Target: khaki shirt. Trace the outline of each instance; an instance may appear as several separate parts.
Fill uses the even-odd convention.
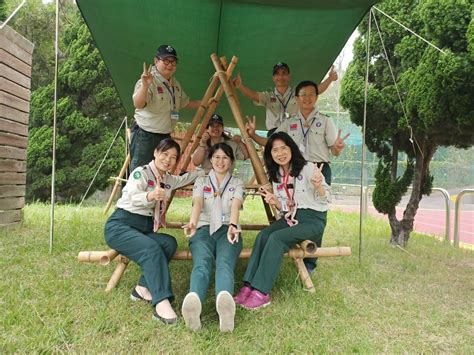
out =
[[[273,91],[257,92],[259,100],[253,103],[258,106],[264,106],[266,109],[266,125],[267,131],[278,127],[286,120],[285,113],[286,111],[291,116],[296,115],[298,108],[294,94],[294,90],[289,86],[282,96],[275,87]]]
[[[210,225],[211,213],[213,213],[214,198],[214,192],[208,176],[202,176],[195,180],[193,191],[193,198],[198,197],[203,198],[203,205],[197,226],[198,228],[204,225]],[[244,191],[244,185],[242,180],[236,177],[232,176],[221,197],[222,199],[222,224],[229,224],[231,215],[231,206],[233,198],[239,198],[243,203]]]
[[[171,133],[174,129],[178,120],[172,118],[172,111],[179,112],[180,109],[188,105],[190,99],[183,90],[178,80],[172,77],[170,81],[166,80],[153,66],[151,73],[153,77],[153,81],[148,90],[145,108],[139,109],[135,109],[135,113],[134,117],[139,127],[146,131],[154,133],[167,134]],[[133,96],[135,95],[142,84],[141,79],[136,83]],[[174,94],[174,103],[173,101]]]
[[[230,146],[233,152],[235,160],[245,160],[245,156],[243,151],[241,147],[238,143],[233,141],[229,139],[225,139],[224,137],[221,137],[221,143],[225,143]],[[199,167],[205,170],[206,175],[210,170],[212,167],[212,165],[208,157],[209,149],[209,148],[206,144],[205,153],[205,157],[203,161]],[[233,169],[233,165],[230,170],[231,172]]]
[[[289,134],[299,147],[305,159],[311,162],[330,162],[330,147],[334,145],[337,137],[337,132],[335,124],[331,118],[321,113],[315,108],[306,121],[300,111],[295,115],[284,121],[280,127],[275,131],[279,132],[282,131]],[[310,124],[309,130],[304,126],[305,122]]]
[[[151,201],[147,201],[147,193],[153,191],[156,187],[157,183],[154,175],[150,168],[146,165],[137,168],[133,171],[122,191],[122,195],[117,203],[117,207],[128,211],[129,212],[146,216],[153,216],[154,209],[156,202],[155,200]],[[166,194],[166,198],[169,199],[172,191],[192,183],[200,176],[204,176],[204,171],[201,169],[179,176],[178,176],[167,173],[163,178],[164,187]]]
[[[318,211],[327,211],[329,207],[329,203],[331,202],[330,187],[326,182],[323,175],[323,181],[322,185],[327,194],[322,198],[311,182],[311,178],[314,174],[316,164],[308,162],[297,177],[293,179],[293,183],[295,189],[293,197],[297,204],[297,209],[310,209]],[[282,182],[278,183],[272,182],[273,190],[277,199],[282,203],[282,211],[287,211],[286,205],[288,198]]]

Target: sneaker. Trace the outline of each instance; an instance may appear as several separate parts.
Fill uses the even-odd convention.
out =
[[[219,316],[219,326],[221,332],[232,332],[234,328],[235,307],[235,303],[233,297],[229,292],[225,291],[221,291],[217,296],[216,301],[216,309]]]
[[[250,294],[252,290],[251,288],[247,286],[243,286],[240,290],[238,294],[234,298],[235,303],[241,305],[243,305]]]
[[[251,309],[256,309],[260,308],[265,307],[271,303],[269,295],[266,295],[255,289],[253,290],[252,290],[249,296],[246,300],[242,305],[244,308]]]
[[[186,326],[193,331],[197,331],[201,329],[201,323],[200,316],[202,308],[200,299],[196,292],[191,292],[186,295],[183,301],[181,312],[185,322]]]

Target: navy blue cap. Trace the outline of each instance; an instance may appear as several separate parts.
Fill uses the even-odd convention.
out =
[[[170,45],[166,45],[166,44],[158,47],[156,55],[157,58],[160,58],[173,57],[177,59],[177,53],[175,49]]]
[[[278,69],[286,69],[288,73],[290,73],[290,69],[288,65],[288,64],[282,62],[278,62],[278,63],[274,65],[273,70],[273,74],[274,76]]]
[[[208,128],[211,124],[215,123],[218,123],[224,126],[223,118],[219,115],[217,114],[213,114],[209,120],[207,126]]]

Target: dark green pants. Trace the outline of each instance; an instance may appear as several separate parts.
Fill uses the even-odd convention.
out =
[[[167,234],[153,232],[153,222],[151,217],[144,216],[128,212],[119,208],[110,216],[105,226],[105,238],[106,242],[109,246],[138,264],[143,272],[138,284],[148,289],[152,296],[152,304],[155,305],[165,299],[173,300],[174,296],[172,291],[170,274],[168,264],[175,253],[177,248],[177,243],[175,238]]]
[[[242,241],[241,237],[237,243],[231,244],[227,239],[227,234],[228,226],[224,225],[220,228],[211,236],[209,233],[209,224],[198,229],[196,233],[189,241],[189,245],[193,261],[193,267],[191,275],[190,288],[190,292],[196,292],[199,296],[201,302],[204,301],[213,267],[215,262],[215,291],[216,295],[222,291],[227,291],[232,295],[234,291],[234,271],[236,263],[242,249]]]
[[[137,126],[134,129],[131,140],[130,147],[131,160],[130,165],[130,172],[136,168],[147,164],[154,159],[154,151],[157,146],[162,140],[166,138],[170,138],[170,134],[161,134],[148,132]]]
[[[278,274],[282,262],[283,256],[291,247],[305,240],[310,240],[315,242],[320,248],[324,230],[326,223],[326,213],[316,211],[309,209],[298,209],[295,217],[299,222],[297,226],[289,227],[285,219],[281,218],[259,233],[253,246],[252,252],[244,277],[244,281],[248,283],[253,287],[264,293],[269,293]]]

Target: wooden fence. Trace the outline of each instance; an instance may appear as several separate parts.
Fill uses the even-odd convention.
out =
[[[28,139],[28,131],[31,71],[33,44],[7,26],[0,31],[0,226],[18,223],[22,217],[22,211],[25,201],[26,167],[26,151]]]

